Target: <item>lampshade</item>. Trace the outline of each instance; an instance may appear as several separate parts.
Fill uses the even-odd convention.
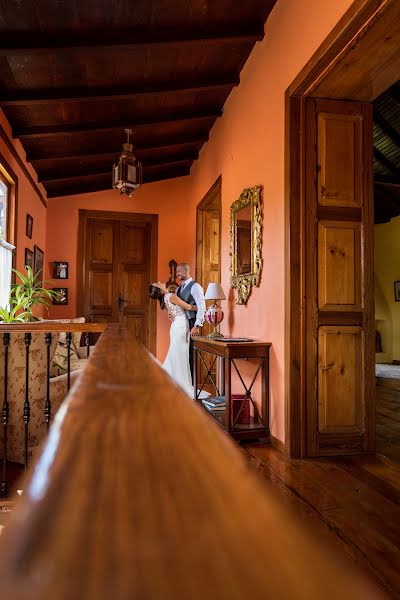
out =
[[[213,283],[209,283],[206,291],[205,298],[207,300],[225,300],[226,298],[224,292],[220,283],[216,283],[212,282]]]
[[[113,188],[118,189],[121,193],[125,193],[130,197],[137,188],[139,188],[143,180],[143,171],[141,163],[137,160],[133,154],[133,146],[129,141],[129,136],[133,133],[129,128],[124,130],[127,135],[127,142],[123,144],[123,150],[119,158],[118,163],[114,164],[113,169]]]

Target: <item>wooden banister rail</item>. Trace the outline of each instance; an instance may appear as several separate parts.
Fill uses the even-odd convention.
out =
[[[5,323],[0,323],[0,333],[33,332],[66,332],[64,331],[73,332],[91,332],[95,333],[102,332],[106,329],[107,325],[106,323],[63,323],[51,320],[42,322],[16,323],[9,324]]]
[[[25,492],[11,522],[0,539],[0,597],[9,600],[98,600],[113,599],[195,600],[282,599],[367,599],[380,597],[347,563],[343,564],[311,538],[257,478],[234,443],[168,377],[156,361],[120,326],[108,326],[92,353],[90,361],[55,418],[47,442],[24,487]]]

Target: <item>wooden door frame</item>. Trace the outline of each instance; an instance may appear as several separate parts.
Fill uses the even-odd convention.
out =
[[[376,36],[378,32],[386,32],[388,22],[396,23],[396,17],[400,12],[394,0],[356,0],[351,6],[285,92],[285,102],[285,286],[285,452],[293,458],[306,457],[306,439],[307,431],[306,396],[307,368],[306,355],[306,253],[305,202],[305,100],[309,97],[365,101],[371,102],[397,80],[400,69],[400,53],[396,47],[400,48],[400,27],[393,25],[390,36],[381,35],[387,53],[384,64],[376,51]],[[371,425],[366,433],[369,447],[373,447],[375,440],[375,430]],[[373,243],[368,250],[373,256]],[[398,68],[393,69],[393,61]],[[374,301],[373,296],[371,300],[373,309]],[[372,185],[369,193],[373,194]],[[373,295],[373,282],[371,288]]]
[[[158,269],[158,215],[152,214],[94,210],[79,209],[77,262],[76,266],[77,280],[76,284],[77,288],[76,300],[78,314],[83,314],[84,302],[83,303],[84,284],[86,276],[84,259],[85,253],[87,221],[91,218],[97,218],[110,220],[124,220],[136,222],[147,223],[151,224],[150,257],[150,277],[151,281],[156,281]],[[149,349],[154,355],[156,352],[157,314],[156,303],[152,302],[150,306],[149,319],[150,343]]]
[[[222,208],[221,192],[222,186],[222,177],[220,175],[196,207],[196,262],[195,277],[196,281],[202,280],[202,267],[201,262],[203,235],[204,213],[216,209],[210,207],[214,206],[215,197],[218,192],[218,207],[217,209],[219,213],[219,255],[220,259],[219,264],[219,281],[221,278],[221,234],[222,220],[221,216]]]

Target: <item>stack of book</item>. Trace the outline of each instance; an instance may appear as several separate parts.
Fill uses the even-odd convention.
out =
[[[218,396],[214,397],[210,397],[206,399],[202,400],[203,405],[211,412],[218,411],[224,411],[225,409],[225,396]]]

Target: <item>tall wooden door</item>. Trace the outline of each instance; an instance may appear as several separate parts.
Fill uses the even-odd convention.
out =
[[[206,292],[207,287],[210,282],[220,282],[220,212],[212,210],[213,211],[204,211],[203,216],[203,248],[202,265],[201,280],[200,282]]]
[[[214,184],[199,204],[197,208],[197,229],[196,280],[203,286],[205,293],[209,282],[221,282],[221,267],[220,263],[221,257],[220,243],[221,213],[221,177]],[[206,336],[215,329],[205,321],[202,330],[201,335]],[[203,358],[208,369],[210,368],[214,358],[210,355],[205,355]],[[200,366],[200,381],[203,381],[206,375],[205,367],[202,363]],[[216,378],[216,369],[214,366],[213,373],[213,377]],[[208,391],[215,392],[213,388],[207,387]]]
[[[203,286],[205,293],[210,282],[220,282],[221,272],[220,258],[221,196],[221,179],[219,178],[214,184],[200,203],[197,208],[197,237],[196,241],[197,245],[196,264],[196,280]],[[203,328],[202,335],[207,335],[214,329],[206,323]]]
[[[372,135],[371,106],[364,103],[310,99],[306,103],[306,282],[307,330],[306,334],[307,360],[307,456],[369,452],[373,450],[375,437],[374,426],[374,334],[373,259]]]
[[[83,266],[81,284],[78,289],[78,306],[88,321],[121,323],[141,342],[154,353],[155,350],[155,330],[156,308],[155,302],[150,299],[147,292],[149,284],[156,279],[156,254],[157,216],[151,215],[110,213],[95,211],[80,211],[78,266],[79,274],[79,264]]]

